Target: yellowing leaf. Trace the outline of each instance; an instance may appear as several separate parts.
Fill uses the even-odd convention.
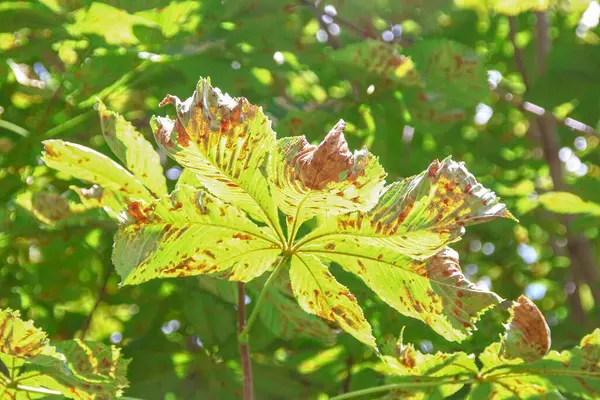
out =
[[[385,172],[375,157],[365,149],[351,153],[343,134],[345,123],[341,119],[318,146],[310,145],[303,136],[280,139],[271,153],[269,161],[268,176],[272,194],[276,204],[288,217],[289,232],[293,239],[299,226],[305,221],[316,215],[341,214],[358,210],[367,211],[376,204],[379,193],[384,185]]]
[[[47,335],[30,321],[21,321],[19,313],[9,309],[0,311],[0,363],[7,367],[8,376],[4,375],[0,368],[0,398],[28,399],[43,395],[59,395],[73,399],[109,399],[119,396],[128,383],[125,377],[128,361],[122,358],[118,349],[101,344],[76,340],[57,343],[55,348],[48,343]]]
[[[100,185],[103,189],[112,191],[125,204],[127,199],[138,199],[147,202],[151,202],[153,198],[150,192],[131,174],[121,166],[106,156],[91,149],[80,145],[59,140],[45,140],[44,145],[44,152],[41,159],[50,167],[82,180]]]
[[[331,217],[298,243],[299,251],[307,252],[335,261],[347,270],[357,275],[383,300],[403,314],[423,321],[449,340],[460,341],[468,336],[480,314],[502,300],[496,294],[478,289],[463,276],[458,263],[458,254],[450,249],[442,250],[445,245],[460,238],[466,225],[510,215],[492,192],[480,185],[462,165],[448,159],[440,163],[436,161],[422,174],[388,186],[375,207],[366,213],[357,212]]]
[[[107,110],[104,104],[100,102],[98,106],[103,135],[107,143],[115,155],[124,163],[128,170],[156,196],[162,196],[167,194],[167,189],[166,182],[158,154],[149,142],[133,126],[117,113]]]
[[[355,212],[331,217],[300,241],[298,246],[308,246],[312,249],[327,246],[330,241],[340,238],[359,240],[361,245],[378,248],[419,259],[425,259],[435,254],[448,244],[458,240],[463,233],[465,226],[504,217],[513,218],[493,192],[479,184],[463,165],[448,158],[441,162],[435,161],[421,174],[391,184],[384,189],[377,204],[369,212]],[[360,254],[366,250],[356,249]]]
[[[177,116],[175,120],[160,117],[153,119],[153,128],[157,141],[163,150],[182,165],[197,173],[199,181],[213,194],[240,208],[260,221],[265,222],[275,230],[280,230],[275,204],[270,199],[268,186],[265,176],[258,170],[262,167],[268,152],[275,142],[275,134],[271,128],[271,123],[264,114],[261,108],[251,104],[244,98],[233,98],[210,85],[210,80],[201,79],[194,94],[183,103],[177,97],[168,95],[160,105],[175,104],[177,111]]]
[[[186,186],[181,186],[169,196],[166,196],[149,205],[138,202],[130,203],[128,208],[129,224],[120,228],[116,236],[113,258],[117,271],[123,280],[123,284],[137,284],[157,277],[172,277],[214,273],[227,271],[227,277],[231,280],[248,281],[260,275],[268,269],[282,252],[275,238],[264,232],[235,207],[225,203],[205,191]]]
[[[460,382],[461,375],[466,376],[476,371],[475,357],[461,352],[448,354],[439,352],[435,354],[424,354],[414,348],[412,344],[404,345],[400,343],[402,348],[397,357],[383,356],[384,365],[380,370],[386,374],[386,383],[390,384],[408,382],[422,382],[430,379],[432,385],[419,388],[410,388],[408,384],[406,389],[399,388],[392,391],[392,398],[418,400],[431,398],[436,394],[440,394],[442,398],[452,395],[463,387],[464,383]],[[435,380],[442,380],[447,376],[458,382],[442,385],[435,385]]]
[[[502,341],[503,347],[503,355],[508,358],[521,358],[527,361],[535,361],[543,357],[550,350],[550,330],[543,316],[538,308],[531,300],[524,296],[520,296],[511,309],[511,319],[508,321],[506,334]]]
[[[522,359],[507,359],[502,356],[501,343],[493,343],[481,354],[479,358],[483,365],[480,375],[484,378],[473,386],[469,398],[474,400],[483,398],[506,399],[520,398],[524,399],[545,397],[560,392],[567,396],[576,396],[586,399],[597,399],[600,392],[600,328],[582,339],[579,346],[560,352],[552,351],[540,360],[524,364]]]
[[[373,348],[376,348],[375,339],[371,332],[371,327],[364,317],[363,313],[355,298],[346,287],[337,282],[323,263],[314,255],[297,253],[291,259],[290,279],[293,291],[301,307],[307,312],[337,323],[346,331],[362,342]]]

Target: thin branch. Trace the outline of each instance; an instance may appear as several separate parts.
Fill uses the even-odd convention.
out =
[[[379,394],[399,389],[419,388],[423,388],[435,386],[440,386],[446,384],[468,384],[476,382],[476,378],[466,378],[460,379],[459,375],[456,375],[445,378],[447,379],[442,378],[435,380],[417,382],[415,381],[391,384],[368,388],[347,393],[330,398],[330,400],[343,400],[365,396]],[[374,396],[368,397],[373,398]]]
[[[252,367],[250,356],[250,348],[248,342],[239,341],[239,348],[240,356],[243,372],[243,396],[244,400],[253,400],[254,398],[253,388]],[[238,316],[238,334],[241,334],[244,330],[246,326],[245,311],[245,290],[243,282],[238,282],[237,286],[238,290],[237,314]]]
[[[555,116],[555,115],[541,107],[532,103],[520,99],[509,91],[508,91],[498,86],[492,90],[499,96],[499,99],[512,105],[524,112],[536,116],[545,116],[553,121],[555,124],[563,126],[571,130],[579,132],[583,134],[594,136],[600,138],[600,133],[596,131],[592,127],[572,118],[568,118],[562,119]]]

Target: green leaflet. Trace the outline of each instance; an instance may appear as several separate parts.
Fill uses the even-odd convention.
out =
[[[268,269],[282,252],[275,238],[267,235],[241,212],[236,208],[221,201],[205,191],[186,186],[181,186],[169,196],[166,196],[147,206],[136,201],[129,204],[128,211],[131,218],[128,225],[121,228],[116,235],[113,258],[117,271],[123,280],[123,284],[136,284],[158,277],[188,276],[226,271],[230,280],[248,281],[260,275]]]
[[[158,154],[147,140],[127,121],[120,115],[114,112],[108,110],[101,101],[98,106],[103,135],[107,143],[113,152],[124,164],[128,170],[132,172],[136,179],[146,186],[154,195],[159,197],[167,194],[167,186]]]
[[[363,313],[355,298],[346,287],[337,282],[323,263],[314,255],[298,253],[291,258],[290,278],[293,291],[301,307],[307,312],[337,323],[346,331],[359,340],[372,348],[376,349],[375,339],[371,332],[371,327],[364,317]]]
[[[470,392],[466,398],[471,400],[488,399],[557,399],[572,398],[597,399],[600,388],[600,328],[584,337],[579,346],[560,352],[552,351],[540,360],[533,362],[527,362],[520,358],[514,359],[504,358],[500,342],[487,347],[478,357],[482,368],[478,368],[474,361],[475,357],[461,352],[451,353],[422,354],[411,345],[404,345],[401,338],[393,350],[393,357],[388,355],[381,357],[381,364],[375,365],[375,369],[387,375],[386,385],[365,389],[335,397],[335,399],[357,398],[359,394],[366,395],[389,393],[385,398],[396,399],[422,399],[445,398],[453,395],[465,385],[470,385]]]
[[[456,106],[473,107],[487,97],[489,91],[487,77],[487,70],[474,50],[460,43],[445,39],[431,39],[417,42],[407,50],[407,54],[411,57],[422,80],[422,87],[427,91],[439,92],[449,99]]]
[[[66,174],[71,175],[79,179],[100,185],[105,190],[111,190],[124,206],[126,199],[137,199],[150,203],[153,199],[151,193],[132,175],[120,165],[104,155],[86,147],[80,145],[59,140],[45,140],[44,145],[44,152],[41,158],[48,166]]]
[[[302,223],[316,215],[341,214],[357,210],[366,211],[373,207],[383,186],[386,174],[376,158],[365,149],[360,151],[350,152],[343,134],[345,123],[341,119],[318,146],[310,145],[303,136],[280,139],[272,150],[269,158],[268,175],[274,201],[281,210],[288,216],[289,234],[293,240],[298,228]]]
[[[56,343],[52,347],[48,342],[46,333],[34,326],[32,321],[22,321],[18,312],[10,310],[0,310],[0,361],[7,367],[8,377],[0,371],[0,398],[6,396],[13,399],[28,399],[46,395],[59,395],[73,399],[111,399],[121,394],[123,388],[127,387],[128,383],[125,377],[128,361],[122,358],[117,348],[99,343],[85,342],[74,340]]]
[[[212,87],[208,79],[201,79],[194,94],[183,103],[177,97],[168,95],[160,105],[175,104],[177,111],[176,121],[160,117],[152,119],[153,129],[158,143],[164,151],[182,165],[196,172],[201,183],[215,195],[242,209],[258,220],[266,223],[276,230],[280,230],[275,204],[270,199],[268,185],[263,174],[259,173],[268,152],[275,142],[275,134],[271,128],[271,123],[264,114],[261,108],[251,104],[244,98],[233,98]]]
[[[541,312],[531,300],[524,296],[520,296],[518,300],[510,310],[511,314],[511,318],[506,326],[507,330],[505,335],[502,339],[502,347],[503,355],[508,358],[521,358],[527,361],[535,361],[546,355],[550,348],[550,330]]]

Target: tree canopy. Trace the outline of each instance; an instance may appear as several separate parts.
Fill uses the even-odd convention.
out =
[[[504,0],[364,1],[79,1],[8,1],[0,5],[0,266],[0,398],[258,399],[445,398],[597,398],[600,388],[600,272],[596,247],[600,239],[599,118],[600,7],[596,1],[508,1]]]

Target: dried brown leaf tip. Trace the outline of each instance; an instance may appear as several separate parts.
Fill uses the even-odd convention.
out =
[[[346,180],[353,181],[364,172],[368,159],[367,152],[363,150],[352,153],[349,149],[343,133],[346,123],[341,119],[326,136],[322,142],[317,146],[309,144],[303,136],[301,140],[301,148],[290,163],[293,167],[302,183],[308,188],[319,190],[324,189],[330,182],[340,182]]]
[[[549,351],[551,342],[550,334],[550,330],[541,312],[531,300],[524,296],[520,296],[511,309],[512,317],[507,326],[507,330],[503,340],[503,355],[508,358],[521,358],[527,361],[534,361],[540,359]]]

